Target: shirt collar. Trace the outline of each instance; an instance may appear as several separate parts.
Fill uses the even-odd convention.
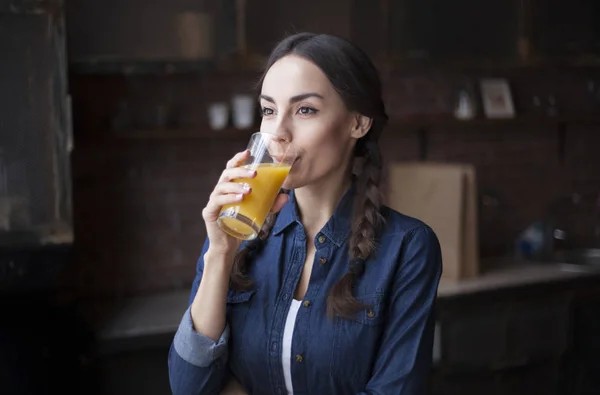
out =
[[[354,200],[354,185],[352,185],[345,193],[339,203],[333,215],[321,230],[320,234],[324,235],[338,247],[342,244],[350,234],[352,215],[352,204]],[[283,232],[294,223],[301,225],[298,213],[298,209],[293,189],[288,201],[281,210],[272,231],[275,235]]]

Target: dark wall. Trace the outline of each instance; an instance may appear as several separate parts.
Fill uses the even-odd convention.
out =
[[[317,1],[298,2],[262,0],[248,8],[248,45],[254,52],[265,55],[272,44],[287,31],[308,29],[346,35],[364,47],[379,62],[385,87],[386,102],[391,121],[381,144],[386,161],[419,160],[470,162],[476,164],[479,180],[481,249],[483,256],[506,254],[518,232],[533,221],[546,215],[549,206],[557,199],[577,192],[582,200],[568,217],[574,244],[587,244],[593,225],[593,202],[600,192],[600,123],[599,68],[544,61],[534,38],[540,34],[532,22],[514,32],[501,23],[505,40],[488,51],[478,51],[482,44],[476,40],[461,46],[459,39],[443,45],[420,31],[392,28],[396,21],[411,20],[406,26],[419,25],[408,12],[417,6],[408,1],[396,2],[331,1],[323,5]],[[208,129],[205,115],[207,102],[229,99],[236,92],[250,92],[259,71],[230,72],[217,70],[204,73],[133,76],[71,73],[75,128],[75,148],[73,163],[77,260],[75,279],[85,294],[114,296],[143,293],[189,286],[204,237],[201,211],[226,161],[235,152],[244,147],[250,132],[229,130],[217,132]],[[510,80],[518,118],[505,121],[486,120],[481,114],[477,120],[462,123],[451,119],[455,87],[466,79],[475,83],[482,77],[502,77]],[[545,98],[551,95],[556,98],[556,115],[548,116],[546,107],[533,106],[533,96]],[[509,15],[507,24],[528,14],[506,7],[503,13],[493,8],[482,16],[491,19],[490,12]],[[514,40],[523,35],[532,38],[526,57]],[[170,112],[167,120],[156,115],[166,107]],[[274,15],[265,20],[266,9],[274,10]],[[466,10],[469,2],[460,0]],[[566,57],[569,51],[556,51]]]

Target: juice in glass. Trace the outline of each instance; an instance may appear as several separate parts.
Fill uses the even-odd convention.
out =
[[[256,133],[252,138],[249,148],[251,155],[248,163],[242,166],[256,171],[256,176],[251,179],[242,178],[234,180],[235,182],[246,183],[250,185],[252,191],[239,203],[224,205],[218,219],[218,224],[223,231],[234,237],[244,240],[250,240],[256,238],[264,222],[272,207],[284,181],[290,171],[295,157],[289,148],[289,143],[273,140],[273,136],[263,133]]]

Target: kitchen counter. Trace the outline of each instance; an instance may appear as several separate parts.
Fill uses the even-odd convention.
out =
[[[519,261],[503,258],[486,260],[485,267],[491,268],[474,278],[457,281],[442,281],[439,286],[438,293],[439,298],[447,298],[483,292],[491,292],[499,290],[519,288],[537,285],[544,285],[569,282],[573,280],[600,278],[600,272],[574,265],[553,263],[534,263],[526,261]]]
[[[83,309],[83,313],[88,320],[100,343],[116,340],[126,341],[151,336],[172,336],[178,327],[181,317],[187,306],[190,291],[186,289],[148,296],[129,298],[116,303],[96,302]],[[455,282],[445,281],[440,283],[438,295],[441,300],[470,296],[474,294],[487,293],[512,289],[528,289],[536,285],[561,284],[570,284],[574,281],[585,280],[600,280],[600,272],[585,271],[569,265],[549,264],[535,264],[527,262],[518,263],[513,260],[501,259],[486,263],[485,267],[493,268],[475,278]]]

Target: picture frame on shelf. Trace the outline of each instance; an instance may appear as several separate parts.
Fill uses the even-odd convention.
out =
[[[515,118],[515,109],[509,84],[506,79],[482,79],[480,82],[480,88],[484,112],[487,118],[494,119],[500,119]]]

